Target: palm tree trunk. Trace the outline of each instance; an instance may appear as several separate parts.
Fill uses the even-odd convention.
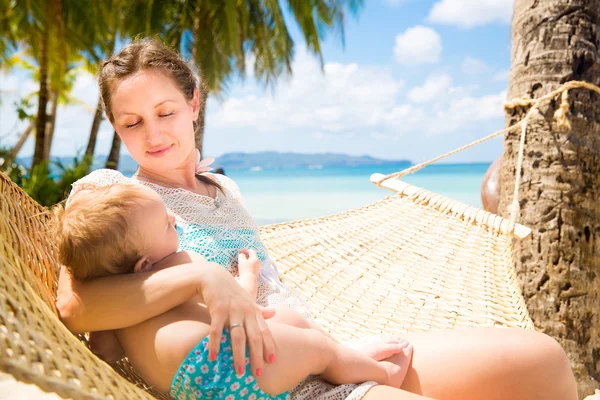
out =
[[[200,100],[200,106],[198,118],[196,122],[195,133],[195,144],[201,155],[203,154],[203,139],[205,123],[206,109],[206,105],[208,94],[206,89],[201,87],[203,86],[202,81],[201,81]]]
[[[517,271],[529,311],[536,328],[557,339],[569,356],[581,398],[593,393],[599,386],[600,366],[600,201],[600,96],[590,91],[577,89],[569,92],[571,130],[566,131],[558,128],[552,115],[560,104],[560,98],[541,108],[528,125],[519,198],[521,213],[520,222],[531,227],[534,234],[516,247]],[[600,0],[515,0],[512,28],[512,65],[509,84],[508,99],[522,96],[539,98],[569,80],[581,80],[600,85]],[[514,187],[520,131],[505,135],[499,210],[507,217]],[[513,124],[522,118],[527,110],[520,106],[507,112],[507,124]]]
[[[117,133],[114,131],[112,146],[104,168],[113,169],[118,169],[119,160],[120,156],[121,140]]]
[[[200,87],[199,94],[200,106],[198,118],[197,117],[195,128],[195,144],[202,157],[203,151],[203,138],[205,125],[206,103],[208,95],[207,91],[206,78],[203,76],[201,68],[198,71]],[[202,34],[201,30],[202,26],[200,22],[201,9],[199,5],[197,5],[195,11],[195,18],[194,18],[192,31],[194,34],[194,41],[198,41]],[[194,43],[191,50],[191,59],[196,62],[197,58],[197,47]],[[197,65],[201,65],[199,62]]]
[[[55,127],[56,116],[58,103],[58,91],[54,91],[51,95],[51,99],[52,107],[46,126],[46,136],[44,146],[44,160],[49,162],[50,158],[50,154],[53,138]]]
[[[103,114],[102,106],[102,102],[100,98],[99,98],[96,110],[91,129],[86,150],[85,152],[85,156],[91,159],[94,157],[95,150],[99,128],[102,121],[102,112]]]
[[[31,168],[32,168],[44,160],[44,152],[47,116],[46,110],[48,101],[48,35],[43,34],[41,39],[40,58],[40,86],[38,98],[38,108],[36,124],[35,147]]]
[[[33,130],[34,126],[33,122],[31,122],[22,134],[17,142],[10,151],[10,156],[12,160],[16,159],[17,156]]]

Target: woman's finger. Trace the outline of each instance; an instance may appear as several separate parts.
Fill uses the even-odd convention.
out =
[[[238,376],[243,374],[245,370],[246,360],[246,338],[244,322],[241,316],[236,315],[235,317],[232,316],[230,320],[232,322],[229,329],[230,331],[234,367],[235,371]]]
[[[255,315],[249,315],[246,321],[245,328],[246,326],[246,337],[250,354],[250,362],[252,374],[257,377],[262,375],[263,365],[264,367],[263,344],[263,339],[261,331]]]
[[[208,341],[209,359],[211,361],[215,361],[220,350],[220,346],[223,328],[225,323],[225,314],[221,309],[211,311],[211,324],[209,332],[209,343]]]
[[[276,349],[274,340],[268,325],[263,317],[264,313],[262,314],[257,314],[256,319],[257,324],[261,334],[262,340],[263,355],[264,361],[271,363],[275,362],[276,353]]]

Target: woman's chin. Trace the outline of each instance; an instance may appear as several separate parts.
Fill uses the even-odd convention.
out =
[[[162,175],[166,175],[176,170],[182,169],[182,164],[181,159],[175,159],[175,157],[171,157],[158,159],[147,158],[147,156],[142,163],[138,163],[142,169],[147,171],[151,171],[156,174]]]

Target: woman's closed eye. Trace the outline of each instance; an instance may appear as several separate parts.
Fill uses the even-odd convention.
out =
[[[136,122],[131,124],[127,124],[124,126],[128,129],[132,128],[140,124],[141,121]],[[174,112],[170,112],[170,113],[159,114],[159,117],[163,118],[171,116],[175,114]]]

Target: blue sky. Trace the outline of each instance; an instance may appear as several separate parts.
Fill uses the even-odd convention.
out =
[[[348,18],[344,48],[338,36],[328,36],[323,47],[325,65],[323,71],[314,57],[307,53],[295,27],[292,31],[296,43],[293,76],[281,79],[274,90],[265,89],[256,83],[251,73],[252,60],[247,61],[250,72],[244,82],[234,82],[221,99],[210,98],[208,103],[204,154],[216,156],[232,151],[253,152],[269,150],[308,153],[332,152],[392,159],[409,159],[417,163],[432,158],[502,128],[504,123],[502,104],[505,100],[510,64],[510,20],[512,13],[512,0],[368,0],[357,18]],[[70,155],[85,148],[96,104],[97,90],[93,75],[81,74],[72,93],[86,104],[59,108],[57,127],[52,155]],[[0,73],[0,145],[11,145],[24,126],[16,120],[13,101],[35,90],[34,85],[24,72]],[[502,153],[502,139],[496,139],[447,159],[452,162],[491,161]],[[107,154],[112,137],[110,125],[105,122],[101,128],[97,148],[97,154]],[[33,153],[33,140],[29,139],[21,155]]]

